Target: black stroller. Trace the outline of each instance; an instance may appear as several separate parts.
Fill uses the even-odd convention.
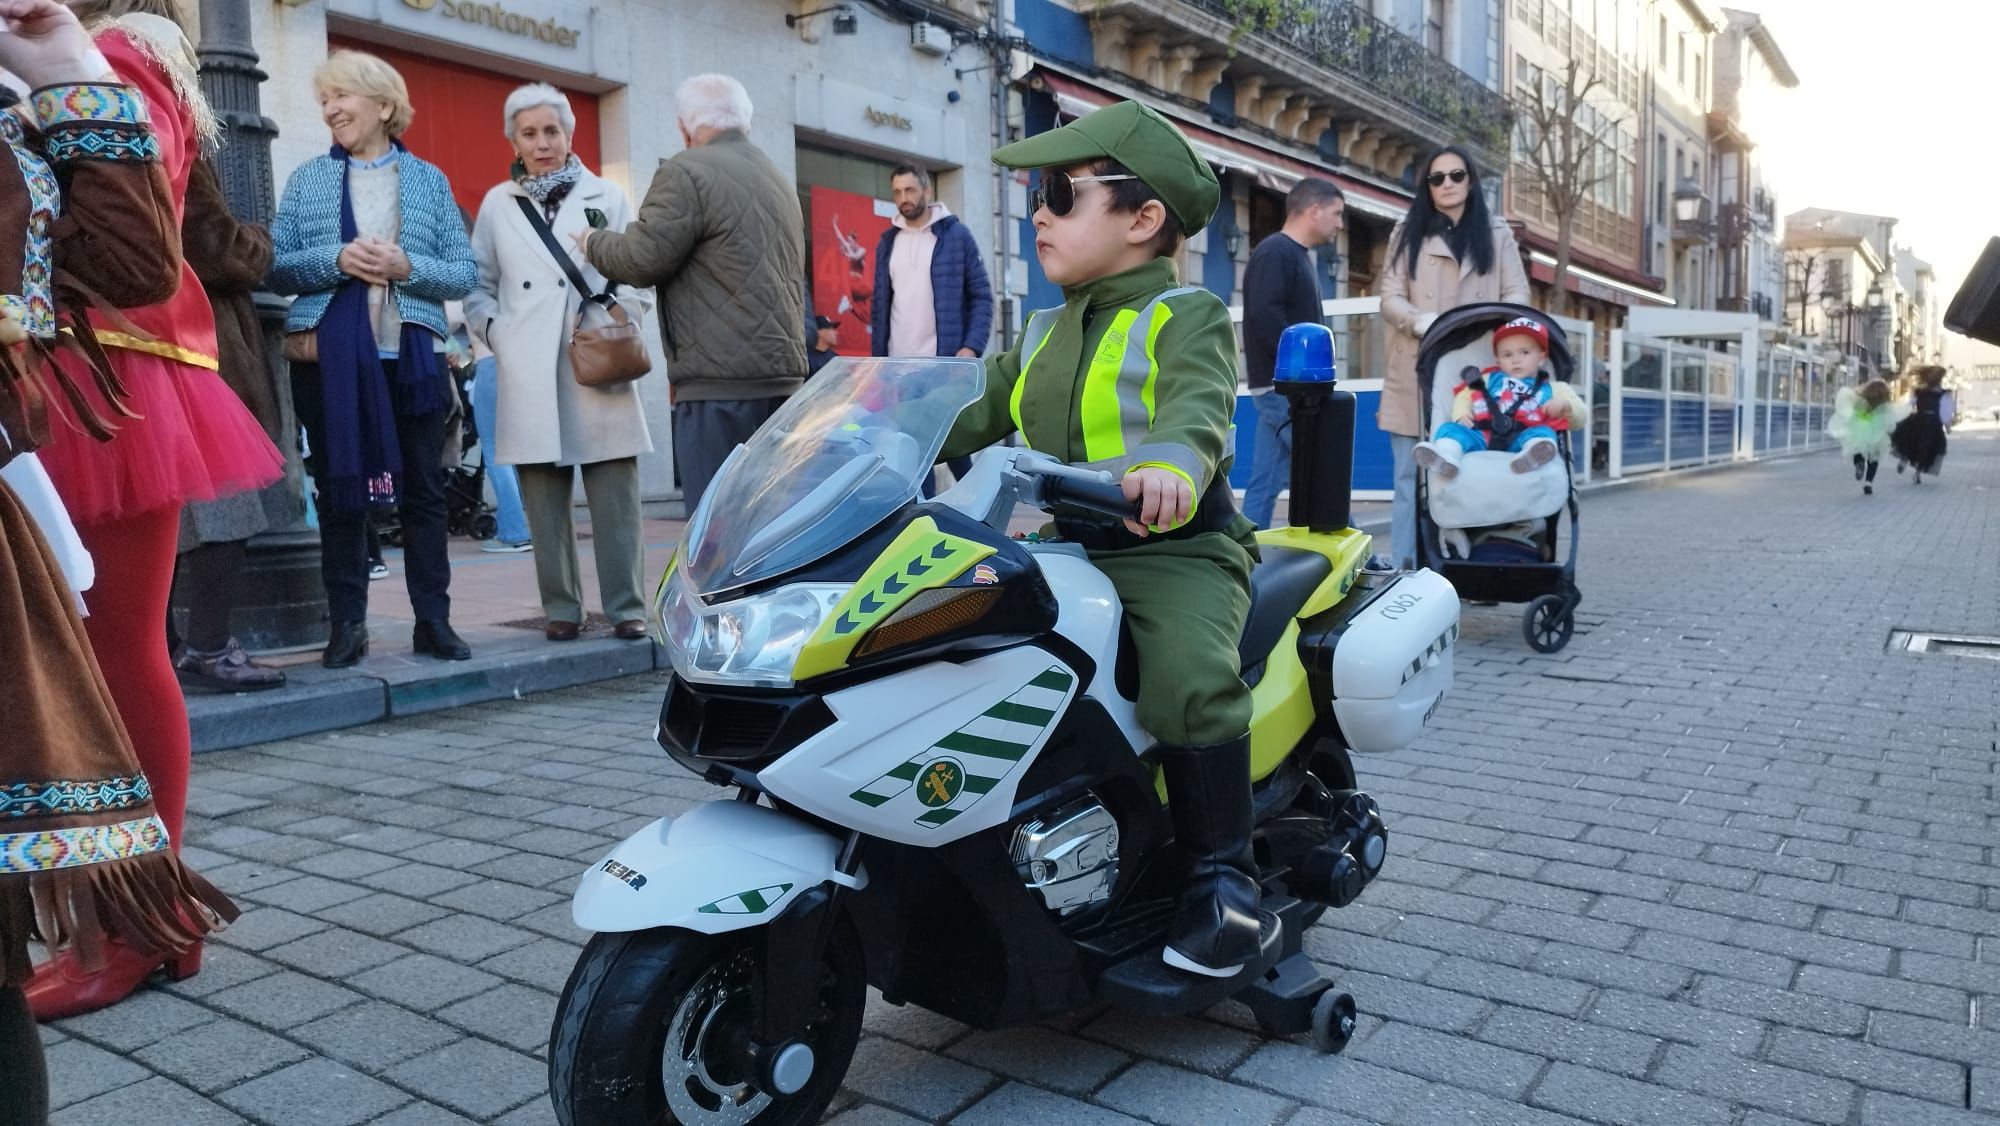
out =
[[[1509,535],[1501,528],[1453,526],[1473,535],[1466,558],[1447,554],[1438,521],[1433,517],[1430,475],[1419,469],[1416,499],[1419,566],[1429,566],[1450,581],[1462,599],[1477,602],[1527,603],[1523,626],[1526,642],[1538,652],[1553,653],[1565,647],[1574,632],[1574,612],[1582,597],[1575,581],[1578,512],[1569,431],[1557,431],[1562,497],[1516,527],[1527,529],[1527,535]],[[1421,428],[1429,436],[1441,419],[1448,419],[1455,392],[1465,368],[1486,369],[1494,364],[1490,338],[1496,329],[1515,318],[1530,317],[1548,330],[1549,371],[1556,381],[1573,382],[1575,363],[1562,328],[1549,315],[1528,307],[1501,302],[1462,306],[1440,315],[1422,339],[1417,363]],[[1562,510],[1566,507],[1570,522],[1565,559],[1557,559]]]

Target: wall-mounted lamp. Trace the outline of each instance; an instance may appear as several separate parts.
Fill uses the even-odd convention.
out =
[[[796,28],[800,23],[824,14],[833,13],[832,28],[834,35],[844,36],[855,35],[858,30],[858,18],[850,5],[842,3],[804,13],[788,14],[784,17],[787,28]]]

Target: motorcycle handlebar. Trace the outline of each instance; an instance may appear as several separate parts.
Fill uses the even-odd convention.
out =
[[[1044,496],[1050,504],[1061,504],[1098,513],[1121,520],[1137,520],[1139,511],[1139,503],[1125,497],[1121,486],[1117,484],[1054,477],[1044,480]]]

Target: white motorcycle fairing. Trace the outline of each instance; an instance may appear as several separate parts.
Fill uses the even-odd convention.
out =
[[[867,886],[865,871],[848,876],[836,868],[841,838],[781,812],[741,801],[714,801],[698,805],[680,817],[659,819],[632,835],[583,876],[573,899],[572,914],[577,927],[593,932],[632,932],[659,927],[678,927],[706,934],[719,934],[767,923],[802,891],[828,881],[856,890]]]
[[[775,797],[837,825],[901,844],[933,848],[1003,823],[1010,817],[1021,777],[1049,739],[1079,688],[1077,672],[1045,649],[1027,645],[960,662],[936,661],[822,696],[836,721],[800,743],[758,774],[757,784]]]

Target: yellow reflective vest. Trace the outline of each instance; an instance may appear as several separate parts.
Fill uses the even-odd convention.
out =
[[[1116,477],[1141,466],[1164,467],[1186,478],[1196,499],[1233,459],[1231,428],[1237,385],[1237,342],[1226,305],[1208,290],[1179,286],[1172,263],[1162,257],[1125,272],[1065,289],[1065,305],[1032,313],[1015,347],[986,359],[986,384],[982,398],[964,410],[943,448],[946,459],[975,451],[1018,431],[1029,446],[1073,464],[1110,470]]]

